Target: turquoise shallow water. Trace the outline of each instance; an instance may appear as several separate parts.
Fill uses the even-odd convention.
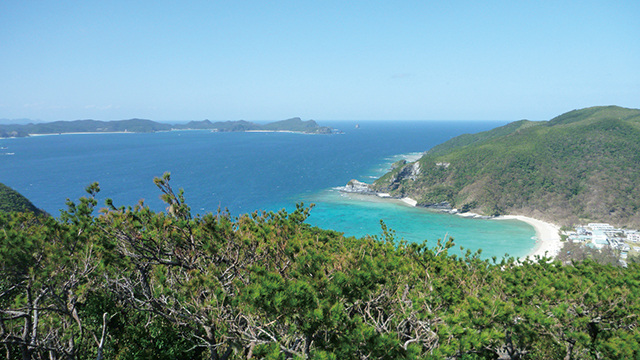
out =
[[[438,240],[453,239],[456,246],[449,251],[462,255],[468,249],[475,251],[482,248],[481,258],[488,258],[495,256],[499,258],[503,256],[524,257],[535,248],[535,229],[529,224],[515,220],[497,220],[472,219],[419,207],[414,207],[396,199],[384,199],[376,196],[344,193],[335,188],[322,190],[305,196],[301,200],[308,204],[313,203],[314,207],[308,222],[319,227],[337,230],[351,236],[382,235],[380,220],[384,221],[387,227],[395,231],[396,239],[420,243],[426,240],[428,246],[435,246]],[[407,153],[387,157],[357,178],[359,181],[371,182],[386,173],[392,164],[401,159],[413,160],[419,157],[421,153]]]
[[[394,230],[397,238],[419,243],[427,239],[428,246],[435,246],[438,239],[453,238],[456,245],[452,251],[460,254],[460,246],[473,251],[483,249],[481,257],[488,258],[495,255],[499,258],[507,253],[511,256],[522,257],[534,249],[535,243],[531,236],[535,234],[533,227],[523,222],[515,220],[500,220],[470,219],[417,207],[411,207],[398,200],[386,200],[373,196],[345,194],[335,190],[327,190],[306,198],[307,202],[316,204],[309,222],[320,227],[330,227],[347,235],[362,236],[369,234],[381,234],[380,220],[384,221],[387,227]]]
[[[516,220],[500,220],[472,219],[419,207],[414,207],[396,199],[384,199],[376,196],[344,193],[339,191],[339,187],[334,187],[291,197],[290,201],[302,202],[307,205],[314,204],[311,214],[307,222],[313,225],[342,232],[346,235],[359,237],[369,235],[382,236],[380,220],[384,221],[387,227],[395,232],[396,240],[403,240],[420,243],[426,240],[429,247],[436,246],[437,240],[453,239],[455,245],[449,252],[462,255],[469,249],[474,252],[482,248],[481,258],[487,259],[493,256],[500,258],[504,256],[524,257],[535,249],[535,229],[529,224]],[[421,153],[413,152],[385,157],[368,169],[362,171],[355,179],[370,183],[388,171],[392,163],[402,159],[412,160],[418,158]],[[287,207],[285,202],[276,207]]]
[[[530,225],[516,221],[494,221],[470,220],[395,203],[345,197],[334,189],[353,179],[369,182],[383,174],[393,162],[408,154],[421,152],[456,135],[486,130],[502,125],[506,122],[460,121],[456,122],[416,121],[361,122],[360,129],[355,129],[356,122],[320,122],[344,130],[345,134],[328,136],[285,133],[214,133],[206,131],[177,131],[147,134],[104,134],[60,135],[15,139],[0,139],[1,151],[14,154],[0,156],[0,181],[24,194],[37,206],[56,216],[65,205],[65,198],[76,199],[84,195],[83,188],[94,181],[99,182],[102,190],[98,199],[102,205],[105,198],[112,198],[115,205],[134,205],[141,199],[154,210],[162,212],[165,208],[151,179],[170,170],[174,188],[184,188],[186,198],[194,213],[215,212],[220,207],[236,215],[261,209],[275,211],[285,208],[291,212],[299,202],[316,203],[308,222],[321,227],[341,231],[353,236],[379,235],[381,219],[401,237],[411,242],[425,240],[434,245],[437,239],[452,236],[457,244],[474,250],[482,247],[484,257],[505,255],[523,256],[533,248],[535,231]]]

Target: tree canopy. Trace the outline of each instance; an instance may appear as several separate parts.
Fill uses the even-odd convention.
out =
[[[0,213],[0,344],[7,359],[158,359],[460,359],[639,358],[640,332],[637,325],[640,312],[640,264],[632,263],[625,269],[586,260],[566,266],[547,258],[534,262],[510,258],[481,260],[478,253],[467,252],[464,256],[450,255],[453,240],[416,244],[397,239],[394,232],[381,223],[381,235],[356,238],[305,224],[312,208],[300,204],[294,212],[256,212],[232,218],[226,211],[192,216],[182,191],[173,192],[168,174],[154,180],[167,204],[166,212],[153,212],[142,202],[132,207],[117,206],[111,201],[96,215],[98,184],[90,185],[87,196],[69,204],[59,219],[27,213]]]
[[[0,184],[0,212],[26,212],[41,213],[42,211],[36,207],[33,203],[21,194],[15,190],[1,183]]]

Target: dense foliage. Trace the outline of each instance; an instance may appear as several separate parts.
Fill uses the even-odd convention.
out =
[[[481,260],[476,252],[460,257],[447,253],[454,243],[410,244],[399,240],[382,223],[382,236],[355,238],[309,226],[304,222],[311,210],[300,205],[294,212],[255,213],[235,218],[224,212],[192,217],[181,192],[174,194],[167,175],[155,180],[168,206],[166,213],[155,213],[141,203],[134,207],[117,207],[107,200],[107,208],[95,215],[97,184],[88,187],[89,196],[69,205],[59,219],[24,213],[0,214],[0,343],[7,359],[84,359],[88,358],[135,359],[427,359],[456,358],[460,359],[639,358],[640,331],[637,326],[640,312],[640,265],[632,264],[626,269],[603,265],[588,260],[568,266],[544,259],[538,263],[508,259]]]
[[[640,110],[611,107],[595,107],[570,112],[546,122],[519,121],[487,132],[459,137],[435,147],[419,160],[420,170],[418,176],[406,176],[406,169],[416,164],[409,164],[394,170],[375,182],[375,186],[378,190],[402,196],[411,196],[423,205],[448,201],[453,207],[470,209],[489,215],[509,213],[528,215],[566,225],[599,221],[635,227],[640,226],[640,151]]]
[[[27,212],[40,213],[43,212],[39,209],[25,197],[13,189],[1,183],[0,184],[0,212]]]

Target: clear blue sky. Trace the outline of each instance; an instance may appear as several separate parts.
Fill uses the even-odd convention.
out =
[[[0,2],[0,118],[29,118],[47,121],[85,119],[113,120],[137,117],[158,120],[279,120],[295,116],[319,120],[415,119],[420,120],[478,119],[489,120],[545,120],[573,109],[599,105],[617,105],[640,109],[640,1],[231,1],[6,1]]]

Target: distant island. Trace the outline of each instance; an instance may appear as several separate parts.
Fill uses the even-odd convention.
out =
[[[401,161],[393,165],[393,169],[370,185],[352,181],[347,187],[352,191],[385,194],[392,197],[414,199],[416,205],[493,216],[505,214],[519,214],[561,225],[584,224],[592,222],[604,222],[636,228],[640,226],[640,124],[640,110],[607,105],[571,111],[548,121],[517,121],[492,130],[475,134],[464,134],[434,147],[415,162]]]
[[[236,121],[215,122],[213,123],[208,120],[200,121],[192,121],[183,125],[174,125],[172,129],[210,130],[215,131],[226,132],[249,131],[278,131],[297,132],[313,134],[329,134],[334,133],[333,128],[326,126],[319,126],[316,121],[312,120],[302,121],[299,117],[295,117],[286,120],[278,121],[262,125],[242,120]]]
[[[299,117],[270,123],[262,125],[242,120],[235,121],[213,122],[208,120],[198,121],[192,121],[186,124],[166,124],[144,119],[135,119],[111,121],[84,120],[66,121],[60,121],[45,123],[39,123],[0,125],[0,137],[26,137],[31,135],[82,133],[111,133],[116,132],[145,133],[176,130],[209,130],[219,132],[268,131],[278,131],[295,132],[311,134],[331,134],[335,132],[331,127],[320,126],[313,120],[302,121]]]

